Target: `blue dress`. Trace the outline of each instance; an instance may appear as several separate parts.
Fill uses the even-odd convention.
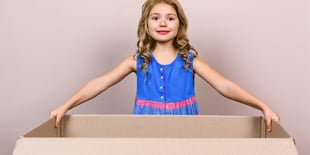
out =
[[[134,109],[134,114],[144,114],[177,115],[195,115],[199,114],[198,104],[196,100],[194,88],[194,76],[193,67],[192,63],[188,69],[183,69],[185,62],[181,57],[179,53],[172,63],[165,65],[160,64],[155,58],[151,51],[151,61],[147,69],[148,75],[141,70],[141,66],[145,63],[144,62],[141,56],[137,56],[136,76],[137,74],[137,89],[135,102]],[[189,54],[190,61],[193,62],[194,55],[190,51]]]

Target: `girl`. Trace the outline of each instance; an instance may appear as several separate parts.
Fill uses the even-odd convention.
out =
[[[160,114],[183,115],[194,115],[199,114],[199,112],[194,90],[194,74],[198,75],[213,87],[221,94],[226,97],[255,108],[261,110],[264,115],[268,131],[271,131],[271,124],[272,120],[279,122],[279,116],[273,112],[271,108],[242,88],[225,78],[199,57],[197,52],[189,43],[186,32],[187,30],[187,20],[184,12],[180,4],[177,0],[147,0],[142,7],[142,15],[139,22],[138,31],[137,53],[129,56],[120,63],[113,69],[105,74],[89,82],[84,86],[72,97],[62,105],[51,112],[50,117],[56,117],[55,127],[58,127],[61,119],[66,113],[70,109],[77,106],[82,103],[87,101],[98,95],[120,81],[130,73],[135,72],[137,77],[137,90],[133,114]]]

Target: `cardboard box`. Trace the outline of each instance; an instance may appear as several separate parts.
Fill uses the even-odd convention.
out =
[[[241,116],[205,116],[201,115],[197,116],[137,115],[68,115],[62,120],[60,128],[54,128],[54,120],[50,119],[19,138],[16,143],[13,153],[13,155],[97,155],[184,155],[287,155],[296,155],[298,154],[293,140],[280,124],[274,123],[272,133],[266,132],[263,117]]]

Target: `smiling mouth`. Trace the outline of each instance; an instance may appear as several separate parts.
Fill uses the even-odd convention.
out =
[[[157,33],[161,35],[165,35],[169,33],[169,31],[163,31],[165,30],[161,31],[157,31]]]

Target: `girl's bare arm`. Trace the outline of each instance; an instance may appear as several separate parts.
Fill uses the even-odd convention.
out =
[[[130,73],[135,71],[135,67],[136,62],[133,56],[133,54],[122,61],[114,68],[108,72],[99,77],[92,80],[87,83],[78,91],[67,101],[64,104],[50,112],[50,118],[55,117],[56,117],[55,127],[58,127],[61,119],[66,113],[69,110],[95,97],[120,81]]]
[[[238,85],[227,79],[210,66],[205,61],[198,57],[196,57],[193,64],[194,70],[199,76],[207,82],[213,87],[222,95],[228,98],[258,109],[262,111],[265,117],[266,122],[268,131],[271,131],[271,121],[273,120],[278,122],[280,118],[277,114],[273,112],[269,106],[244,89],[242,88]]]

